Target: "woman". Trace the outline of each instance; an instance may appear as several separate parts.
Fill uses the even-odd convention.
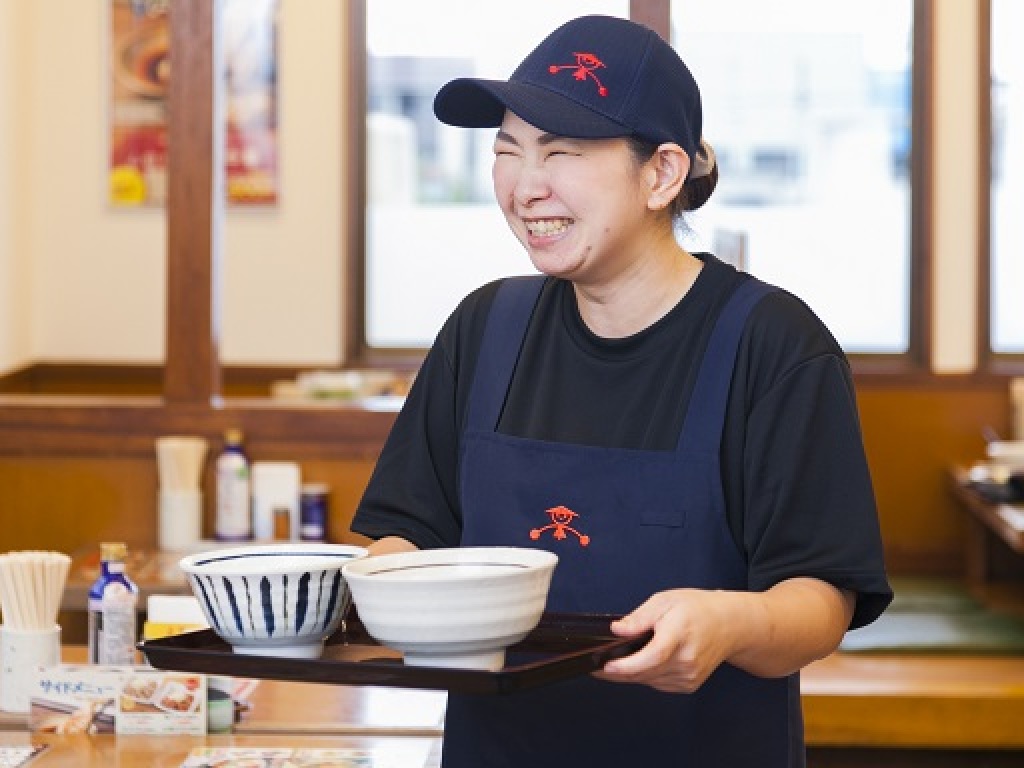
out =
[[[497,281],[468,295],[442,328],[393,427],[352,526],[373,539],[372,553],[458,545],[542,546],[559,554],[547,610],[618,614],[611,631],[626,637],[654,630],[650,643],[588,677],[506,696],[449,696],[443,762],[446,768],[658,765],[742,768],[805,765],[798,670],[835,650],[846,630],[875,620],[891,599],[849,367],[837,342],[802,301],[704,254],[687,253],[674,237],[677,215],[703,205],[718,179],[714,153],[702,139],[701,97],[691,74],[672,48],[641,24],[589,15],[557,28],[505,81],[457,79],[438,91],[434,112],[446,124],[497,128],[493,177],[497,201],[540,276]]]

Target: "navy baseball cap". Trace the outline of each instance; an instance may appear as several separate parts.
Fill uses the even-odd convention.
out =
[[[443,86],[435,96],[434,112],[443,123],[464,127],[495,127],[501,125],[506,108],[542,131],[572,138],[607,138],[632,136],[658,144],[668,142],[679,144],[696,167],[709,160],[710,147],[702,143],[702,109],[699,89],[691,73],[674,49],[650,28],[622,18],[590,14],[568,21],[549,35],[522,62],[506,81],[459,77]]]

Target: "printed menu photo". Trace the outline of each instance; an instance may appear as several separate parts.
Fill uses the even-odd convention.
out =
[[[60,734],[87,733],[152,734],[205,734],[207,730],[207,680],[205,675],[194,673],[173,673],[140,666],[98,665],[59,665],[40,670],[30,700],[29,725],[32,731]]]

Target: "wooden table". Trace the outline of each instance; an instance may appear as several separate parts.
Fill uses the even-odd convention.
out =
[[[1024,657],[837,653],[806,668],[802,675],[802,697],[810,767],[815,768],[913,766],[1024,766]],[[251,707],[231,735],[202,737],[38,737],[39,741],[55,744],[31,768],[61,765],[178,766],[192,746],[208,744],[279,744],[289,746],[381,744],[429,746],[432,754],[440,748],[445,695],[441,692],[262,680],[250,699]],[[30,743],[24,716],[0,714],[0,744]],[[77,662],[84,658],[84,647],[65,647],[62,661]],[[86,758],[73,757],[76,740]]]
[[[192,736],[117,736],[111,735],[69,736],[37,735],[24,732],[0,732],[0,746],[23,746],[33,744],[47,744],[47,748],[28,764],[28,768],[178,768],[195,746],[321,748],[337,749],[344,748],[373,750],[375,756],[374,765],[392,765],[404,768],[437,768],[440,764],[440,738],[390,737],[375,735],[333,735],[283,734]]]

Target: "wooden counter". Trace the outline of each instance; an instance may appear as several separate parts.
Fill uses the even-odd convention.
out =
[[[806,739],[809,746],[848,746],[878,748],[1011,749],[1024,751],[1024,658],[1005,656],[926,655],[837,653],[806,668],[802,675],[802,696],[805,719]]]

